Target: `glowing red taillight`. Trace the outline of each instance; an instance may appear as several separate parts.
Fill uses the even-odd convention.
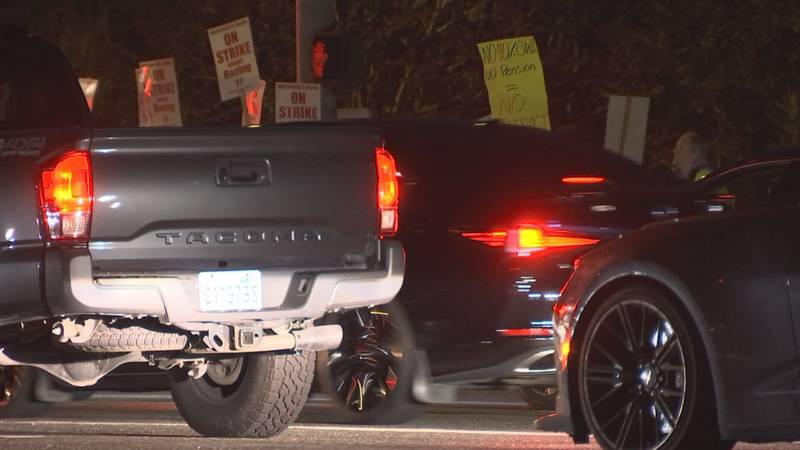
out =
[[[554,337],[554,331],[552,328],[534,327],[532,328],[525,328],[505,329],[501,329],[497,330],[498,334],[505,337]]]
[[[573,235],[571,233],[558,230],[549,230],[544,227],[536,226],[521,226],[512,231],[508,234],[515,239],[507,244],[520,255],[528,254],[552,248],[559,248],[598,244],[599,239],[586,238]]]
[[[462,232],[461,236],[487,245],[491,247],[504,247],[506,242],[507,232],[503,231],[491,231],[489,232]]]
[[[483,232],[460,232],[462,237],[493,247],[503,247],[509,252],[521,256],[527,256],[543,250],[596,244],[600,240],[575,235],[567,231],[554,229],[545,226],[525,225],[506,231],[499,230]]]
[[[88,241],[91,218],[93,195],[91,168],[88,151],[74,151],[63,155],[49,165],[41,169],[39,182],[40,200],[47,237],[52,240],[66,241],[70,240],[79,241]]]
[[[378,204],[380,215],[380,233],[381,237],[393,236],[397,232],[398,228],[399,187],[397,170],[394,158],[388,151],[383,148],[376,148],[376,162],[378,177]]]
[[[566,184],[598,184],[603,183],[607,180],[603,177],[599,176],[569,176],[567,177],[563,177],[561,181]]]

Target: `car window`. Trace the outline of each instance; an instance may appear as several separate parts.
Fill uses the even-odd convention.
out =
[[[744,169],[737,172],[722,176],[719,181],[712,181],[703,185],[700,190],[703,194],[723,200],[736,210],[749,209],[760,207],[786,205],[793,201],[794,193],[797,182],[797,164],[783,163],[766,164],[761,167]]]
[[[673,180],[652,173],[641,166],[603,149],[585,146],[562,138],[558,135],[523,127],[507,127],[500,126],[475,129],[459,129],[457,135],[450,130],[437,134],[428,133],[418,136],[410,136],[396,132],[389,136],[390,149],[398,160],[398,168],[408,177],[447,178],[452,183],[460,183],[459,190],[485,189],[493,187],[504,189],[504,196],[513,191],[533,190],[540,192],[542,188],[556,186],[564,176],[601,176],[618,183],[667,184]]]
[[[0,64],[0,130],[51,128],[79,126],[84,117],[80,98],[74,94],[77,82],[69,71],[48,55],[36,55],[34,51],[27,55],[19,51],[0,51],[0,58],[4,61],[14,61],[14,64]]]

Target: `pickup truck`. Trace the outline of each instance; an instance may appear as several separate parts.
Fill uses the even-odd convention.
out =
[[[305,402],[314,376],[315,351],[337,348],[343,335],[339,325],[314,325],[326,312],[388,303],[402,286],[406,258],[401,244],[391,239],[398,226],[398,183],[394,161],[377,129],[355,125],[332,127],[299,126],[246,129],[92,129],[89,111],[75,76],[60,49],[40,38],[0,32],[0,212],[0,401],[11,406],[29,376],[43,372],[70,386],[90,386],[123,363],[146,363],[168,372],[173,397],[186,422],[202,435],[267,437],[283,430],[296,418]]]

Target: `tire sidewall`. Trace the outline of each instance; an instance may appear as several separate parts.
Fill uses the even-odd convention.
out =
[[[197,379],[190,378],[183,373],[173,373],[170,377],[170,389],[178,410],[190,426],[200,433],[209,436],[252,437],[277,434],[296,419],[307,399],[313,376],[314,352],[304,352],[299,354],[254,354],[242,356],[246,359],[234,392],[223,398],[214,398],[208,394],[207,386],[213,383],[207,376]],[[291,376],[276,365],[286,358],[295,358],[309,370],[306,383],[293,392],[286,392],[281,388],[276,399],[279,404],[268,404],[269,397],[268,392],[284,381],[280,377]],[[261,428],[263,424],[255,420],[257,416],[263,416],[276,407],[285,408],[285,411],[277,413],[278,417],[269,424],[273,429],[264,432]]]

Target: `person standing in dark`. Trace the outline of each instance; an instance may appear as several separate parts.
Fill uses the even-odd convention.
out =
[[[673,152],[673,157],[672,166],[673,172],[678,179],[687,183],[691,183],[701,179],[713,171],[713,167],[708,158],[708,147],[698,133],[692,131],[684,133],[676,142]]]

